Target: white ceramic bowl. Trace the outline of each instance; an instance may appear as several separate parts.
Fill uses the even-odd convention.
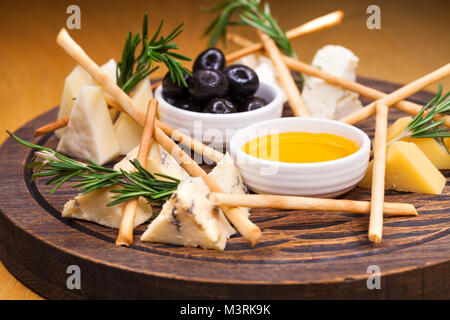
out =
[[[332,120],[313,118],[288,117],[274,120],[264,121],[244,128],[235,133],[230,142],[230,152],[245,181],[246,185],[252,190],[258,193],[306,196],[323,197],[335,197],[353,189],[364,176],[368,165],[371,143],[369,137],[361,130],[353,126]],[[242,150],[243,146],[252,139],[270,134],[285,132],[329,133],[341,136],[353,141],[360,147],[358,151],[346,157],[331,161],[312,163],[288,163],[276,161],[263,160],[249,155]]]
[[[221,148],[228,143],[232,135],[238,130],[247,126],[264,120],[280,118],[282,114],[284,94],[278,86],[264,82],[260,82],[259,88],[255,95],[263,98],[270,102],[265,106],[259,109],[253,111],[221,115],[222,114],[214,114],[193,112],[180,109],[170,104],[162,98],[162,86],[158,87],[155,92],[155,96],[159,103],[159,119],[169,125],[196,139],[208,144]]]

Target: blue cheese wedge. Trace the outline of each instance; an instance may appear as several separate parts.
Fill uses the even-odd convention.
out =
[[[120,145],[120,153],[124,155],[140,143],[141,136],[143,128],[125,113],[121,113],[117,120],[114,124],[114,128]],[[140,82],[130,96],[137,108],[145,113],[147,110],[149,101],[153,96],[150,82],[148,77]]]
[[[224,216],[222,212],[215,207],[208,198],[209,193],[209,189],[200,177],[195,178],[188,178],[181,182],[178,188],[164,205],[160,213],[151,223],[148,228],[141,237],[141,240],[147,242],[156,242],[193,247],[200,247],[206,249],[224,250],[227,240],[231,234],[235,232]]]
[[[62,152],[81,159],[90,159],[99,164],[103,164],[109,162],[119,155],[120,147],[114,130],[112,121],[101,88],[97,86],[84,86],[81,89],[77,99],[71,111],[67,128],[61,138],[57,147],[57,152]]]
[[[247,189],[244,183],[243,184],[243,179],[239,171],[235,165],[232,159],[228,153],[226,153],[223,158],[215,167],[209,174],[209,176],[213,177],[216,182],[224,193],[239,194],[243,194],[247,193]],[[240,207],[241,213],[248,217],[249,215],[249,208]]]
[[[333,119],[340,119],[352,113],[361,109],[362,107],[357,94],[339,87],[330,85],[323,80],[313,77],[307,76],[302,94],[304,101],[312,116]],[[315,56],[312,63],[313,66],[338,77],[352,81],[356,80],[356,69],[359,59],[349,50],[341,46],[327,45],[318,51]]]
[[[155,173],[159,173],[173,177],[182,180],[189,177],[187,173],[170,154],[168,154],[157,142],[152,142],[147,160],[145,167],[149,172]],[[121,170],[130,171],[134,169],[133,165],[130,162],[130,160],[136,159],[138,154],[139,146],[136,146],[119,162],[114,166],[114,170]]]
[[[65,204],[62,212],[62,216],[68,218],[74,218],[94,222],[101,225],[112,228],[119,228],[123,213],[125,203],[121,203],[113,206],[108,206],[106,205],[112,201],[110,190],[119,187],[110,187],[96,190],[86,194],[81,194],[76,197]],[[152,216],[152,209],[144,198],[139,198],[134,225],[134,227],[140,225],[149,220]]]

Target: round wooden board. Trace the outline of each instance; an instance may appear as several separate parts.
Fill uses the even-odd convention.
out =
[[[383,243],[375,245],[367,241],[368,216],[352,214],[269,210],[251,210],[251,218],[264,232],[259,244],[252,249],[241,236],[232,236],[224,252],[141,242],[139,238],[147,225],[139,226],[135,233],[135,242],[131,248],[118,247],[114,243],[117,231],[87,222],[62,218],[59,213],[65,202],[77,195],[70,186],[65,186],[54,195],[49,195],[45,181],[29,182],[31,172],[22,168],[32,155],[31,151],[8,138],[0,149],[0,175],[2,182],[0,197],[0,259],[13,274],[32,289],[48,298],[116,298],[123,299],[166,298],[274,299],[345,298],[450,298],[450,190],[448,182],[442,195],[437,196],[387,191],[386,201],[413,203],[421,214],[417,217],[386,217],[384,223]],[[54,148],[58,139],[52,134],[33,139],[33,133],[36,128],[55,119],[57,112],[55,108],[26,124],[15,133],[22,138]],[[81,289],[68,290],[67,285],[69,265],[78,265],[81,271]],[[381,289],[368,290],[368,266],[377,265],[381,271]],[[393,91],[398,85],[367,79],[358,79],[362,83],[387,92]],[[356,188],[341,198],[367,201],[371,196],[367,189]],[[415,102],[424,103],[432,97],[431,93],[421,92],[410,98]],[[374,127],[372,117],[357,126],[372,134]],[[390,122],[402,114],[391,108]],[[443,171],[449,181],[450,172]]]

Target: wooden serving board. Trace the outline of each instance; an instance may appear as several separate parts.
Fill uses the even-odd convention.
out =
[[[251,219],[262,229],[263,235],[259,244],[252,249],[240,235],[231,237],[224,252],[159,244],[143,243],[138,239],[148,225],[139,226],[135,233],[135,242],[131,248],[118,247],[114,243],[117,231],[87,222],[62,218],[60,212],[65,202],[74,197],[77,192],[67,185],[51,196],[44,180],[29,183],[31,171],[21,168],[32,156],[31,151],[8,138],[0,149],[0,176],[1,180],[0,205],[0,259],[14,275],[32,289],[48,298],[123,298],[132,299],[152,298],[291,299],[306,298],[450,298],[450,202],[449,171],[444,171],[448,181],[443,194],[438,196],[387,191],[386,201],[413,203],[421,214],[417,217],[385,217],[382,244],[375,245],[367,241],[368,215],[298,211],[263,210],[251,209]],[[26,124],[16,132],[18,136],[55,149],[58,139],[52,134],[33,139],[33,133],[36,128],[55,119],[57,112],[55,108]],[[367,268],[376,264],[381,270],[381,289],[368,290],[367,285]],[[78,265],[81,271],[81,289],[68,290],[66,283],[69,276],[66,269],[71,265]],[[356,188],[341,198],[369,201],[371,195],[367,189]],[[397,85],[366,79],[358,79],[362,83],[387,92],[393,91]],[[410,99],[424,104],[434,95],[421,91]],[[374,125],[372,117],[357,126],[372,134]],[[390,109],[390,122],[399,117],[403,113]]]

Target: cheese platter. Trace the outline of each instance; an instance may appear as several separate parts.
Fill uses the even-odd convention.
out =
[[[174,51],[179,49],[173,41],[182,31],[182,24],[164,37],[161,24],[149,41],[146,13],[141,34],[128,34],[121,60],[98,65],[63,28],[55,41],[78,64],[66,78],[60,105],[17,130],[0,148],[0,173],[7,184],[0,196],[0,258],[10,271],[32,288],[48,298],[255,298],[427,298],[448,296],[449,246],[448,200],[450,100],[440,87],[436,95],[421,89],[450,75],[448,64],[404,86],[356,77],[358,56],[343,46],[327,45],[318,51],[311,65],[299,61],[289,40],[340,23],[344,14],[339,10],[285,32],[279,28],[268,7],[261,8],[258,1],[239,2],[242,22],[256,28],[260,43],[254,43],[238,35],[227,34],[222,10],[206,32],[211,34],[211,46],[198,54],[190,71],[182,62],[191,59]],[[227,55],[214,46],[220,36],[245,48]],[[82,286],[70,287],[68,273],[74,266],[81,271]],[[162,81],[150,80],[150,74],[158,68],[161,63],[169,69]],[[381,289],[374,290],[369,282],[374,266],[381,278]]]

